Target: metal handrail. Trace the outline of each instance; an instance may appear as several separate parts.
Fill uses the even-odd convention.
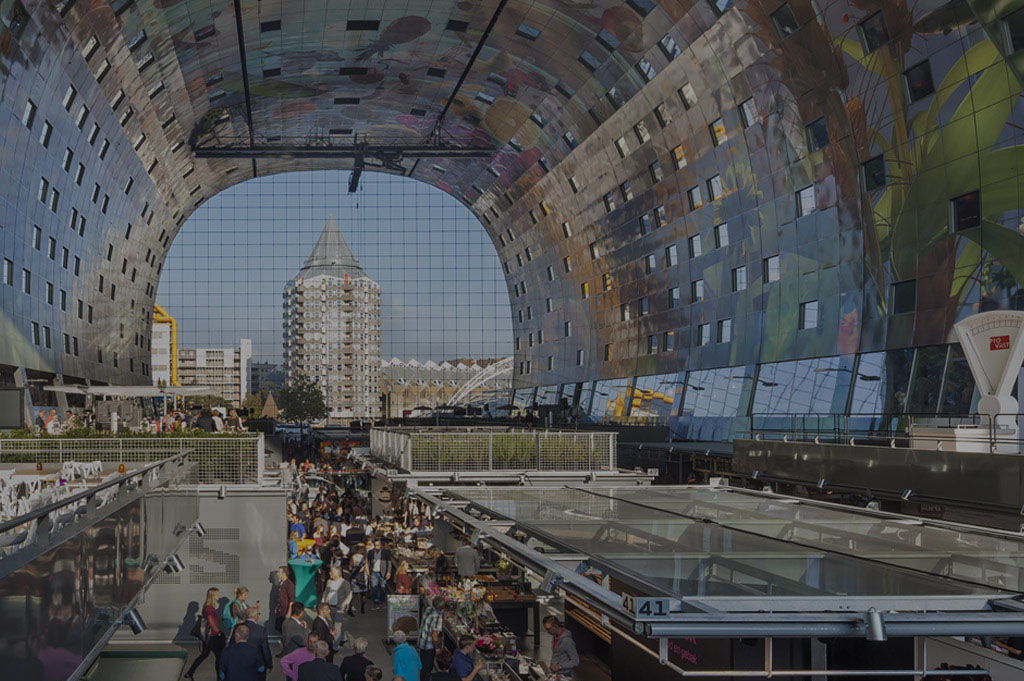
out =
[[[117,478],[86,489],[70,496],[7,521],[0,524],[0,534],[7,532],[19,526],[47,515],[58,509],[95,496],[107,489],[121,485],[135,477],[144,476],[154,469],[166,466],[177,460],[183,460],[193,450],[186,450],[157,462],[148,464],[142,468],[125,474]]]

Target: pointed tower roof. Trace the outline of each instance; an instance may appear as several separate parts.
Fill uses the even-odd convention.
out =
[[[327,221],[323,230],[316,244],[295,279],[308,278],[324,275],[342,278],[347,275],[351,278],[366,276],[341,233],[332,214]]]

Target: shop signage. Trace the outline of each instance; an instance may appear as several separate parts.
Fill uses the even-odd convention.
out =
[[[657,620],[669,617],[673,610],[673,599],[665,598],[657,598],[633,596],[628,594],[622,594],[623,609],[638,621],[646,621]]]

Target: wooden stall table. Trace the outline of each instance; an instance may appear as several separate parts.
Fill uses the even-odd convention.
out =
[[[485,599],[493,610],[497,620],[517,636],[524,637],[529,634],[529,613],[532,609],[533,619],[533,637],[535,646],[540,646],[540,625],[539,606],[535,594],[518,593],[511,587],[496,585],[487,586]]]

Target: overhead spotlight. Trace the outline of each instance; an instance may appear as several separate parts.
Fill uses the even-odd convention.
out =
[[[197,521],[194,526],[197,536],[202,537],[206,536],[206,531],[205,527],[201,523]]]
[[[179,573],[184,570],[184,565],[176,553],[169,557],[164,567],[165,572],[169,574]]]
[[[138,635],[147,629],[146,625],[140,614],[136,608],[133,608],[124,615],[123,622],[129,626],[134,634]]]
[[[866,624],[867,622],[867,631],[866,638],[870,641],[886,641],[887,639],[883,614],[872,607],[867,613]]]

